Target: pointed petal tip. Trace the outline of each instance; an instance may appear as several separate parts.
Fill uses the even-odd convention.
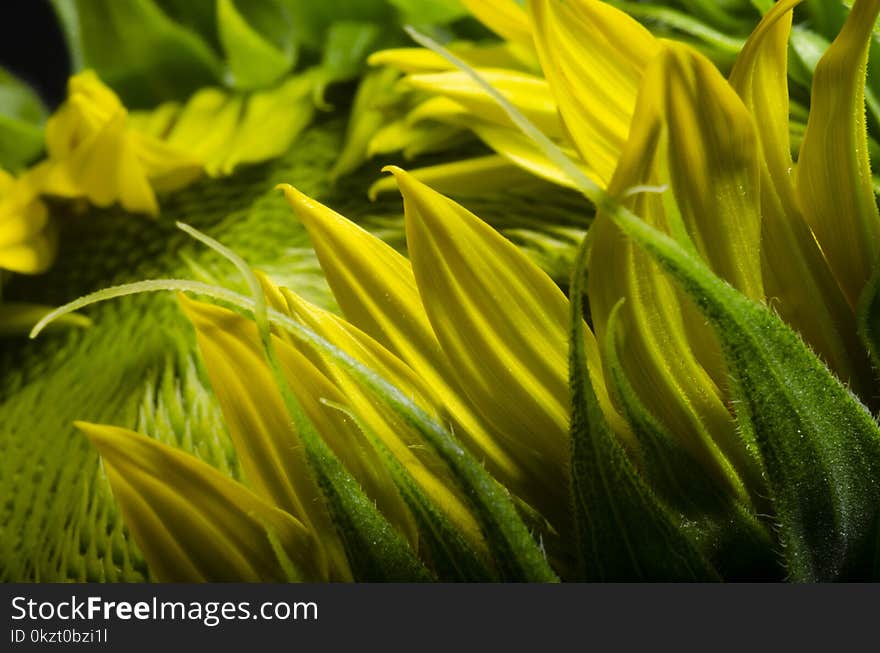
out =
[[[427,187],[424,183],[420,181],[414,176],[398,166],[394,165],[387,165],[382,168],[382,172],[390,173],[392,174],[402,195],[415,192]]]

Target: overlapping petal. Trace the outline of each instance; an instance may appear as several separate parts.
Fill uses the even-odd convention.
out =
[[[868,149],[865,109],[865,88],[867,60],[875,23],[880,12],[880,0],[857,0],[839,34],[817,65],[813,80],[810,115],[797,166],[797,190],[802,210],[851,306],[855,306],[880,256],[880,218],[873,187]]]
[[[624,13],[599,0],[572,0],[565,2],[550,0],[534,0],[530,5],[535,42],[544,73],[553,90],[568,132],[582,159],[595,174],[595,180],[604,186],[610,181],[628,134],[641,78],[645,67],[658,52],[658,42],[644,27]]]
[[[56,249],[56,239],[54,230],[49,221],[49,213],[44,203],[38,198],[27,177],[15,179],[7,172],[0,170],[0,268],[26,274],[37,274],[46,270],[53,261]]]
[[[69,98],[59,111],[48,120],[46,128],[46,141],[49,158],[33,170],[34,181],[42,193],[72,198],[84,197],[99,207],[118,203],[127,210],[155,215],[159,212],[153,185],[154,180],[164,188],[175,188],[189,183],[200,174],[201,164],[188,153],[159,142],[153,136],[136,132],[130,129],[127,112],[113,92],[101,83],[94,73],[87,71],[70,78]]]
[[[316,562],[316,540],[304,524],[193,456],[167,446],[145,436],[120,428],[79,423],[78,427],[86,434],[101,454],[104,468],[128,526],[157,578],[162,581],[183,582],[216,581],[325,580],[325,571]]]
[[[802,213],[794,182],[795,178],[788,127],[790,108],[787,79],[788,49],[793,10],[802,0],[784,0],[773,7],[754,31],[738,57],[730,77],[731,83],[755,119],[761,155],[762,262],[766,294],[779,314],[805,338],[839,376],[861,390],[871,379],[862,345],[851,327],[854,315]]]
[[[620,197],[628,208],[652,225],[662,229],[692,251],[698,251],[721,272],[734,275],[732,281],[760,296],[760,234],[758,182],[754,126],[734,93],[714,69],[709,70],[699,54],[685,46],[669,44],[646,70],[633,121],[633,129],[609,190]],[[736,490],[741,484],[740,476],[757,483],[756,465],[736,432],[732,415],[725,404],[725,374],[714,339],[701,320],[695,319],[694,308],[673,286],[649,256],[625,239],[605,212],[600,212],[592,229],[589,293],[597,337],[605,338],[608,316],[622,297],[626,302],[621,309],[628,345],[621,358],[628,376],[647,408],[682,439],[682,443],[723,485]],[[647,185],[663,187],[671,183],[673,192],[641,192],[626,198],[629,188]],[[751,144],[748,158],[729,150]],[[699,132],[692,128],[698,112],[705,112]],[[722,236],[721,225],[733,231]],[[711,201],[716,193],[721,195],[720,201]]]

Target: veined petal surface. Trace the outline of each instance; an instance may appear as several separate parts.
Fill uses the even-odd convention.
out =
[[[867,59],[876,20],[880,11],[880,0],[856,0],[842,30],[819,62],[814,73],[810,114],[798,162],[796,179],[798,195],[805,216],[851,306],[855,307],[880,255],[880,215],[874,194],[868,150],[865,108],[865,90]]]
[[[288,577],[292,571],[301,579],[317,581],[325,578],[314,562],[315,539],[303,524],[287,513],[271,505],[244,487],[193,456],[167,446],[145,436],[117,427],[78,423],[78,427],[86,434],[99,451],[113,491],[136,542],[159,580],[175,582],[293,580]],[[280,545],[291,569],[281,562],[270,537]]]
[[[587,166],[596,171],[600,184],[608,185],[628,135],[640,82],[645,66],[658,52],[660,46],[650,32],[626,14],[600,0],[533,0],[530,4],[535,41],[543,71],[555,95],[563,119],[573,142]]]

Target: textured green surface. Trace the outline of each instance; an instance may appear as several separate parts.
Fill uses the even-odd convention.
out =
[[[238,478],[238,466],[219,413],[197,361],[191,329],[170,294],[131,297],[95,306],[84,312],[95,322],[90,329],[44,334],[36,342],[20,338],[0,341],[0,581],[141,580],[150,577],[141,556],[128,538],[93,449],[71,424],[75,419],[134,428],[191,452]],[[188,223],[232,247],[251,264],[320,305],[333,306],[304,232],[273,185],[287,181],[398,245],[402,240],[400,199],[393,196],[372,204],[364,194],[384,161],[366,165],[362,171],[330,188],[325,175],[340,148],[343,121],[330,117],[306,133],[289,154],[273,163],[247,168],[231,179],[207,180],[163,200],[161,217],[155,221],[113,209],[62,215],[62,245],[58,263],[48,275],[15,279],[3,290],[7,299],[59,304],[108,285],[154,277],[200,278],[240,288],[241,281],[229,265],[173,227],[176,220]],[[466,201],[468,206],[487,219],[512,230],[534,229],[536,224],[584,224],[584,204],[571,195],[552,192],[552,198],[498,197]],[[544,259],[548,268],[561,263]]]

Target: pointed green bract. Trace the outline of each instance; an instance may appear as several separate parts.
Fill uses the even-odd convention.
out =
[[[571,299],[570,375],[572,410],[571,435],[571,489],[583,580],[593,581],[643,581],[675,578],[681,580],[718,580],[717,573],[689,539],[641,478],[618,440],[610,429],[597,400],[590,377],[584,344],[583,309],[583,278],[586,267],[586,247],[582,247],[572,280]]]
[[[880,429],[865,407],[841,384],[790,329],[770,311],[749,300],[707,270],[705,264],[666,236],[627,211],[611,208],[615,223],[658,261],[698,305],[717,333],[732,379],[738,423],[748,441],[754,441],[768,481],[790,579],[798,581],[822,581],[857,578],[873,573],[880,499],[880,489],[875,482],[880,470]]]
[[[420,527],[422,542],[440,581],[483,582],[497,579],[494,573],[462,536],[461,531],[448,518],[441,508],[427,496],[418,483],[376,434],[372,432],[368,425],[353,412],[341,405],[334,405],[357,423],[388,468],[401,494],[411,509]]]

